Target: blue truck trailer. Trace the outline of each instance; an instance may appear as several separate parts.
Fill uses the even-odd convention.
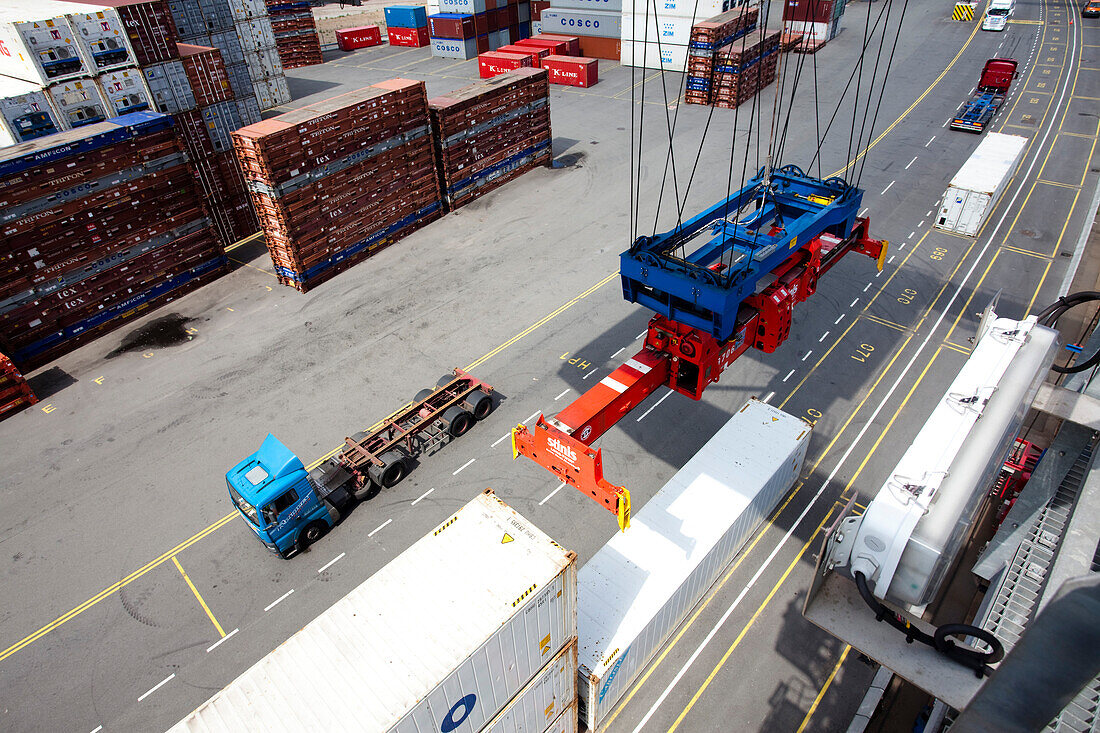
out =
[[[978,84],[971,96],[958,110],[950,125],[951,129],[978,133],[982,133],[1004,102],[1012,82],[1017,75],[1017,62],[1012,59],[993,58],[988,60],[983,68]]]

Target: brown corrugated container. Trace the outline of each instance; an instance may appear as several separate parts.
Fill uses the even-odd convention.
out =
[[[38,401],[22,374],[7,356],[0,354],[0,421],[34,404]]]
[[[280,282],[306,291],[438,217],[441,207],[432,146],[424,82],[396,79],[329,99],[246,127],[233,134],[234,146]]]
[[[621,39],[586,36],[577,36],[579,43],[580,55],[586,57],[618,61],[621,57]],[[543,38],[554,37],[543,34],[539,36]]]
[[[220,50],[216,48],[179,43],[177,47],[198,107],[206,107],[219,102],[231,100],[234,96]]]
[[[109,122],[94,124],[0,151],[0,194],[9,202],[0,213],[0,292],[0,347],[23,369],[36,367],[117,326],[155,305],[176,297],[225,272],[226,257],[214,234],[186,156],[168,117],[152,113],[137,113],[125,125]]]
[[[440,187],[449,210],[453,210],[495,189],[504,183],[540,165],[548,165],[552,159],[552,138],[550,126],[549,87],[547,72],[541,69],[519,68],[429,100],[436,156],[439,162]]]

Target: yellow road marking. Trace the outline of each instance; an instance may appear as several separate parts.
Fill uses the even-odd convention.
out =
[[[237,259],[232,257],[227,258],[236,263],[263,273],[272,277],[277,277],[275,274],[254,266],[246,262]]]
[[[942,344],[943,347],[948,348],[957,352],[965,355],[969,355],[973,351],[969,348],[949,342],[945,341]]]
[[[176,556],[172,556],[172,560],[178,570],[213,624],[221,637],[225,637],[225,632],[215,617],[207,604],[179,562]]]
[[[1053,260],[1048,260],[1045,267],[1043,274],[1040,279],[1039,283],[1034,292],[1025,311],[1025,315],[1030,314],[1038,295],[1053,264]]]
[[[846,644],[838,660],[815,699],[797,731],[797,733],[803,733],[828,689],[833,681],[838,671],[845,661],[848,654],[852,648],[851,646]]]
[[[1010,245],[1003,245],[999,248],[1001,249],[1043,260],[1045,261],[1051,259],[1048,255],[1020,248]]]
[[[891,328],[901,332],[908,332],[909,329],[899,324],[868,314],[861,314],[859,318],[865,319],[877,324]]]
[[[246,237],[226,247],[225,250],[227,253],[244,245],[262,236],[264,232],[260,231]]]
[[[1070,189],[1077,189],[1080,187],[1078,186],[1044,179],[1040,178],[1036,178],[1036,183],[1052,186]]]
[[[136,580],[162,564],[178,553],[190,547],[237,516],[235,511],[225,516],[209,526],[110,586],[78,606],[9,647],[0,653],[0,662],[9,657],[47,633],[69,621],[81,613],[96,605],[116,591]]]
[[[677,729],[693,706],[701,697],[714,678],[760,616],[783,583],[800,561],[807,550],[815,541],[818,535],[835,510],[835,506],[828,511],[825,517],[789,565],[745,626],[735,639],[701,686],[667,732],[672,733]]]

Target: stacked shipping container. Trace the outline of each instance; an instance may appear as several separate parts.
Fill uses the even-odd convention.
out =
[[[64,129],[63,123],[48,94],[38,84],[8,77],[0,77],[0,147],[30,140],[59,132]]]
[[[548,165],[552,158],[548,78],[545,69],[519,68],[430,100],[432,131],[439,161],[439,174],[444,200],[449,210],[453,210],[493,190],[502,184],[539,165]]]
[[[154,303],[166,302],[225,272],[226,258],[214,235],[170,117],[151,112],[140,112],[0,150],[0,255],[3,271],[0,281],[0,347],[22,368],[40,365],[113,328]]]
[[[438,5],[428,4],[428,21],[433,55],[448,58],[470,59],[481,53],[493,51],[531,35],[531,9],[529,0],[507,3],[502,0],[442,0]]]
[[[308,1],[266,0],[266,5],[275,39],[275,43],[283,68],[294,68],[319,64],[323,62],[319,40],[310,4]]]
[[[783,30],[804,34],[803,51],[813,52],[837,35],[846,3],[845,0],[785,0],[783,12]]]
[[[687,70],[693,28],[699,21],[743,8],[766,8],[766,4],[758,0],[663,0],[661,8],[653,8],[644,0],[626,0],[623,7],[622,24],[622,65],[682,72]],[[760,24],[767,19],[765,11]]]
[[[36,403],[37,399],[21,373],[10,359],[5,354],[0,354],[0,420],[10,416]],[[574,658],[574,679],[576,674],[575,669],[576,662]]]
[[[304,292],[441,215],[441,204],[433,157],[424,82],[396,79],[317,103],[234,132],[233,140],[280,281]]]
[[[428,28],[427,13],[424,6],[389,6],[384,9],[385,21],[390,45],[397,46],[422,47],[430,44],[430,37]]]
[[[781,32],[774,31],[763,34],[753,34],[747,37],[751,43],[733,44],[718,54],[713,79],[710,104],[718,107],[735,108],[775,81],[780,50]]]
[[[685,102],[697,104],[709,104],[711,99],[713,76],[717,58],[724,49],[731,47],[740,39],[744,46],[747,42],[746,36],[757,28],[758,12],[757,8],[737,8],[695,24],[692,30],[688,53],[687,79],[685,85]]]

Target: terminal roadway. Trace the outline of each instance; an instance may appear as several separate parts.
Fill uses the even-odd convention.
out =
[[[561,408],[639,348],[649,315],[620,299],[616,255],[629,243],[630,108],[645,109],[643,229],[670,222],[669,203],[654,217],[666,132],[659,76],[602,63],[600,84],[587,90],[552,89],[556,166],[528,173],[305,295],[277,285],[261,243],[247,242],[233,249],[234,273],[59,361],[31,378],[44,399],[35,408],[0,424],[0,544],[5,552],[0,637],[0,724],[4,730],[158,730],[173,724],[487,486],[585,561],[617,530],[612,516],[528,461],[512,462],[509,428]],[[910,3],[875,129],[850,151],[867,150],[860,179],[874,234],[893,242],[882,274],[866,258],[850,258],[823,278],[816,295],[796,312],[790,340],[771,356],[750,351],[697,403],[662,389],[601,439],[608,479],[631,488],[636,512],[749,396],[757,396],[815,424],[808,461],[796,488],[618,707],[607,730],[838,730],[847,726],[873,673],[853,651],[802,621],[800,613],[822,527],[845,498],[872,496],[967,355],[978,312],[999,289],[1002,314],[1018,318],[1057,297],[1096,191],[1100,45],[1096,25],[1059,0],[1020,0],[1008,31],[986,34],[923,3]],[[406,481],[361,506],[309,551],[286,562],[268,553],[230,510],[223,473],[273,432],[308,462],[391,411],[456,365],[495,385],[501,398],[493,414],[465,436],[422,458]],[[931,227],[944,186],[981,139],[942,126],[970,91],[985,59],[999,52],[1021,61],[1021,75],[993,129],[1030,138],[1026,159],[997,210],[976,238],[950,236]],[[385,48],[346,54],[322,66],[291,72],[296,105],[394,76],[424,79],[433,95],[470,83],[476,63],[431,59],[426,51]],[[812,70],[824,120],[857,58],[868,4],[851,3],[841,36],[805,64],[782,159],[808,166],[816,145]],[[726,195],[733,110],[715,110],[686,211],[700,208]],[[682,182],[710,115],[708,107],[683,107],[677,115],[676,152]],[[846,105],[811,171],[828,176],[850,160]],[[748,105],[738,112],[737,151],[754,150]],[[128,334],[149,336],[114,355]]]

